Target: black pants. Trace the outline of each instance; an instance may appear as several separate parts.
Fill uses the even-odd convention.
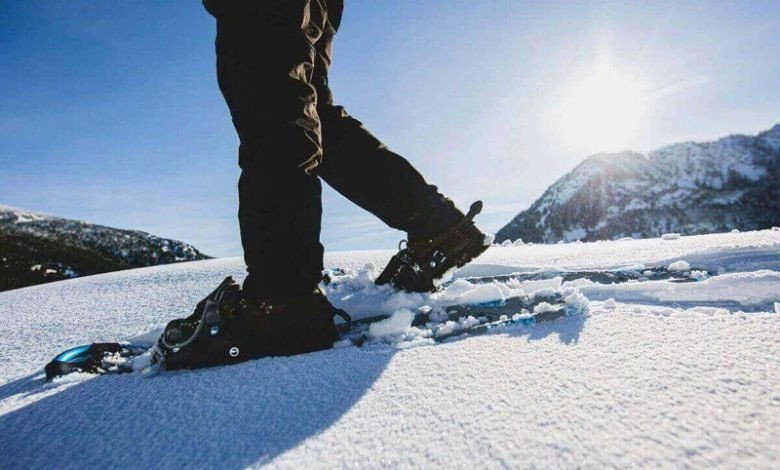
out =
[[[217,20],[217,74],[220,89],[227,103],[240,140],[239,220],[246,264],[249,273],[244,288],[259,298],[277,298],[312,290],[321,279],[323,248],[319,241],[321,222],[321,179],[352,201],[375,215],[390,226],[407,232],[414,229],[413,225],[442,198],[404,158],[391,151],[340,106],[335,105],[328,84],[328,70],[331,63],[333,38],[341,19],[343,0],[204,0],[205,7]]]

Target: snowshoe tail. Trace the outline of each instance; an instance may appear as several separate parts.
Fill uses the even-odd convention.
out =
[[[45,367],[46,381],[50,381],[54,378],[76,372],[95,374],[118,373],[129,372],[133,369],[125,365],[128,359],[142,354],[149,349],[149,345],[142,345],[115,343],[93,343],[68,349],[58,355],[49,363]]]

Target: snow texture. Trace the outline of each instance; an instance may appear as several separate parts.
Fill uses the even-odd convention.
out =
[[[402,294],[371,283],[393,252],[347,252],[327,254],[326,266],[345,270],[339,280],[326,287],[332,302],[358,316],[393,313],[383,332],[396,340],[371,342],[362,348],[347,346],[297,357],[264,359],[206,370],[157,373],[148,369],[127,375],[96,377],[76,374],[45,385],[41,367],[62,349],[89,341],[152,340],[169,319],[184,315],[226,275],[243,276],[241,259],[224,259],[129,270],[0,293],[0,468],[154,467],[241,468],[268,465],[275,468],[363,468],[672,467],[775,468],[780,455],[780,232],[766,231],[683,237],[671,243],[656,239],[630,241],[494,247],[456,274],[453,281],[437,294]],[[419,308],[435,310],[458,301],[496,301],[521,293],[528,295],[561,295],[569,305],[581,305],[583,314],[535,325],[500,328],[483,335],[454,338],[432,346],[431,336],[474,326],[475,318],[440,324],[437,331],[409,327],[410,315]],[[654,272],[682,259],[710,277],[601,284],[587,278],[565,283],[563,273],[572,270],[625,270]],[[522,281],[512,273],[549,273],[548,278]],[[489,283],[479,282],[472,276],[502,276]],[[528,310],[512,317],[531,318]]]

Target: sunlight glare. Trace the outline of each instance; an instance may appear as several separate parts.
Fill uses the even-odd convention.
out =
[[[597,66],[591,74],[581,77],[564,93],[558,116],[558,123],[561,127],[561,132],[569,142],[580,150],[590,153],[625,150],[632,141],[638,127],[643,108],[642,89],[640,82],[632,75],[622,72],[607,64]]]

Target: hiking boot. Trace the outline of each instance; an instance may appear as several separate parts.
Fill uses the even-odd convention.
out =
[[[374,283],[379,285],[390,284],[398,289],[410,292],[433,292],[446,280],[454,269],[461,267],[485,251],[491,244],[492,238],[479,230],[473,223],[473,218],[481,212],[483,206],[480,200],[471,205],[469,212],[465,216],[449,202],[450,208],[442,212],[448,213],[443,217],[434,215],[421,221],[417,228],[409,231],[409,242],[403,241],[399,244],[399,252],[393,257]],[[439,225],[437,231],[434,224],[448,218],[449,225]],[[458,218],[453,217],[453,210],[460,214]]]
[[[332,306],[323,292],[317,289],[309,293],[273,303],[267,303],[245,298],[239,284],[228,276],[217,289],[199,303],[190,317],[171,321],[159,339],[153,354],[153,361],[162,365],[166,370],[190,369],[237,363],[252,359],[269,356],[286,356],[328,349],[340,338],[334,323],[334,315],[339,315],[349,322],[349,316],[343,311]]]

